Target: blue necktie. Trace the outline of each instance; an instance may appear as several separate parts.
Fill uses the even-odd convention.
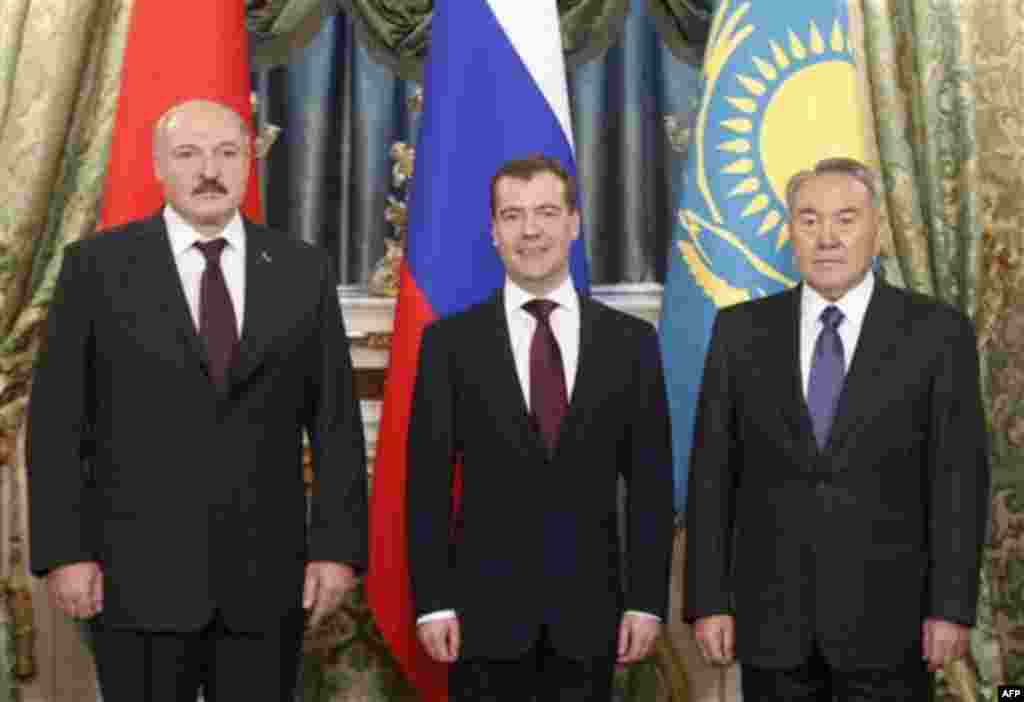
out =
[[[815,436],[819,449],[824,449],[828,440],[845,374],[844,350],[842,342],[837,330],[844,317],[843,313],[833,304],[823,310],[820,317],[823,327],[814,348],[810,372],[807,398]]]

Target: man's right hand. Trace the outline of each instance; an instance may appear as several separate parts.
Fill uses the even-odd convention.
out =
[[[460,644],[460,629],[458,617],[443,617],[418,624],[417,630],[419,639],[430,657],[437,661],[444,663],[452,663],[458,658]]]
[[[694,633],[704,660],[710,664],[721,665],[728,665],[734,661],[735,651],[735,621],[732,615],[714,615],[696,619],[694,626]]]
[[[58,567],[48,573],[47,583],[51,599],[55,605],[72,617],[80,619],[87,619],[95,616],[103,610],[103,574],[99,562],[79,562]]]

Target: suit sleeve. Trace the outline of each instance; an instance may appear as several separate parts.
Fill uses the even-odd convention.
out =
[[[639,346],[634,387],[636,400],[630,419],[630,444],[632,453],[623,473],[627,481],[627,588],[624,609],[653,614],[665,619],[667,612],[674,522],[671,434],[664,377],[658,340],[653,328],[645,325]]]
[[[38,576],[65,564],[98,560],[92,535],[96,528],[94,516],[89,508],[91,492],[88,470],[91,447],[94,371],[94,295],[84,249],[79,244],[67,247],[46,322],[42,351],[36,363],[28,413],[26,456],[28,476],[31,569]]]
[[[734,397],[723,318],[720,313],[715,320],[699,393],[690,463],[686,523],[687,527],[686,550],[684,618],[688,621],[707,616],[732,613],[731,553],[736,481],[734,466],[736,459]]]
[[[345,563],[360,571],[365,570],[367,559],[367,479],[363,424],[356,395],[350,350],[338,299],[334,275],[325,257],[321,272],[321,284],[315,358],[311,368],[309,397],[314,398],[307,421],[307,430],[310,436],[315,486],[311,508],[308,559],[312,561],[331,561]]]
[[[929,508],[931,616],[970,626],[975,623],[981,555],[986,533],[990,491],[990,473],[987,435],[980,395],[979,366],[975,334],[970,322],[958,314],[958,326],[945,344],[946,352],[933,388],[929,457],[931,495]]]
[[[406,492],[408,532],[409,566],[415,611],[418,616],[443,610],[456,609],[451,584],[451,521],[453,466],[456,433],[454,406],[455,397],[449,353],[444,344],[440,327],[436,323],[427,327],[422,337],[410,415],[406,460],[407,469]]]

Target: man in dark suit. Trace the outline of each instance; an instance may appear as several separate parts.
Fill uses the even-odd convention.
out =
[[[831,159],[793,177],[788,187],[789,229],[802,284],[792,290],[722,310],[715,322],[700,395],[690,473],[685,610],[706,660],[720,664],[742,662],[744,700],[814,701],[927,700],[931,692],[928,672],[964,654],[975,615],[979,569],[989,495],[987,440],[980,399],[978,358],[972,324],[961,313],[930,298],[888,286],[871,272],[872,259],[880,252],[876,182],[868,168],[851,159]]]
[[[201,687],[206,700],[292,700],[306,608],[314,621],[338,604],[365,561],[365,462],[362,426],[354,394],[348,346],[330,267],[322,251],[242,219],[238,211],[250,170],[250,130],[239,115],[216,102],[190,101],[172,108],[154,128],[155,171],[167,201],[161,212],[66,248],[31,397],[28,439],[32,569],[46,578],[54,604],[75,618],[91,619],[99,681],[105,702],[194,702]],[[317,482],[308,515],[302,473],[302,430],[308,432]]]
[[[633,662],[648,654],[665,615],[672,530],[670,435],[657,339],[652,326],[576,293],[569,274],[569,251],[580,230],[574,182],[554,159],[535,157],[506,163],[491,181],[492,235],[507,274],[505,285],[484,303],[430,325],[423,336],[412,410],[408,448],[409,556],[420,640],[433,659],[453,663],[448,680],[452,700],[609,700],[615,661]],[[627,484],[625,574],[621,574],[616,502],[619,475]],[[452,460],[462,465],[462,496],[457,530],[450,529]]]

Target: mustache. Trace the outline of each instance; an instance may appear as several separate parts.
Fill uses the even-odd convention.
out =
[[[192,193],[195,196],[211,193],[223,195],[229,194],[227,189],[218,179],[202,179],[200,183],[195,187]]]

